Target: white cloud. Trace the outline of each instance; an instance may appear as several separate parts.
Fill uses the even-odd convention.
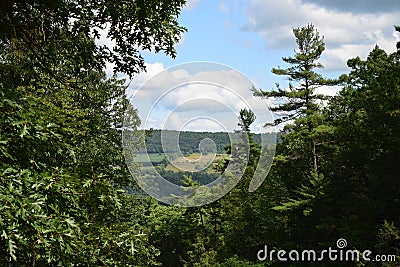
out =
[[[172,72],[173,77],[177,79],[185,79],[189,78],[190,74],[185,70],[179,69],[181,70],[176,70]]]
[[[230,131],[233,129],[226,129],[219,123],[215,121],[208,118],[200,117],[190,120],[187,124],[186,123],[182,129],[184,131],[202,131],[219,132],[223,132]]]
[[[337,95],[342,88],[342,86],[323,86],[319,88],[318,87],[315,91],[315,94],[322,94],[328,96],[333,96]]]
[[[184,122],[182,118],[176,113],[170,113],[166,120],[164,121],[162,129],[171,129],[180,130],[182,127]]]
[[[144,95],[145,90],[141,87],[145,84],[147,80],[159,73],[160,73],[165,69],[162,63],[157,63],[157,62],[152,64],[148,63],[145,63],[146,71],[147,72],[144,72],[140,73],[133,78],[131,82],[130,87],[127,92],[128,97],[130,97],[136,94],[139,90],[140,94],[144,96],[145,98],[145,93]],[[155,89],[158,86],[154,86]]]
[[[264,100],[254,97],[250,90],[252,83],[240,73],[222,65],[207,67],[209,63],[199,63],[187,67],[178,65],[170,69],[165,69],[161,63],[147,64],[147,72],[139,75],[135,80],[133,87],[137,91],[132,100],[134,107],[138,109],[144,127],[165,128],[179,130],[189,121],[188,127],[192,130],[201,126],[198,130],[209,131],[221,130],[215,122],[220,122],[224,129],[231,131],[237,128],[237,120],[240,109],[245,107],[253,110],[257,114],[262,113],[261,120],[264,124],[267,116],[266,111],[267,104]],[[206,118],[196,122],[191,120],[198,117]]]
[[[223,112],[229,112],[230,109],[237,111],[246,106],[245,99],[241,99],[241,97],[232,92],[230,88],[223,88],[218,86],[203,84],[192,84],[181,87],[176,90],[169,92],[165,97],[165,101],[162,101],[162,104],[169,109],[173,109],[176,107],[180,107],[174,112],[184,112],[190,110],[205,110],[212,113]]]
[[[348,70],[347,65],[347,60],[358,56],[362,58],[366,57],[373,47],[373,45],[359,44],[344,44],[340,46],[335,48],[325,50],[322,57],[320,61],[325,68],[326,69],[334,71],[343,71]]]
[[[203,0],[187,0],[187,1],[184,7],[183,8],[183,9],[190,10],[194,9],[197,4]]]
[[[346,62],[350,57],[359,56],[365,57],[370,50],[377,44],[382,48],[388,51],[394,51],[396,40],[393,25],[397,23],[400,16],[400,10],[383,13],[352,13],[348,11],[341,11],[325,8],[321,5],[318,5],[300,0],[251,0],[250,5],[246,11],[247,17],[247,22],[243,25],[242,30],[257,33],[266,39],[267,47],[272,48],[296,48],[295,39],[291,29],[306,25],[308,23],[313,23],[321,34],[325,37],[326,49],[323,55],[323,59],[326,69],[331,70],[346,70]]]

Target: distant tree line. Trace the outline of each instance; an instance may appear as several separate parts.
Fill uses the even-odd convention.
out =
[[[146,149],[148,153],[175,153],[179,151],[164,151],[162,146],[161,139],[161,131],[165,137],[164,141],[167,147],[173,147],[168,144],[176,141],[173,137],[179,136],[179,147],[182,153],[185,154],[200,153],[199,147],[200,141],[206,138],[209,138],[214,141],[218,155],[219,154],[227,153],[225,147],[231,143],[228,132],[204,132],[184,131],[180,132],[171,130],[165,130],[155,129],[147,132],[146,137]],[[259,144],[261,143],[261,134],[254,134],[254,141]],[[264,134],[270,136],[271,142],[273,137],[275,139],[276,134]]]

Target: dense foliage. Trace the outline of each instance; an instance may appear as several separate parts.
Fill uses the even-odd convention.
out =
[[[257,191],[249,193],[248,188],[260,155],[259,137],[248,131],[255,115],[249,110],[241,110],[238,120],[241,133],[249,138],[250,157],[243,176],[235,188],[220,200],[205,206],[193,208],[166,206],[144,196],[136,186],[125,165],[121,147],[121,132],[123,113],[127,106],[124,81],[104,75],[104,67],[107,62],[115,63],[115,70],[132,76],[144,67],[141,50],[163,51],[170,56],[176,55],[173,47],[184,29],[176,21],[184,1],[158,1],[148,0],[128,1],[88,0],[66,1],[12,1],[0,1],[0,266],[231,266],[305,266],[298,262],[258,261],[256,253],[266,245],[271,249],[312,249],[320,251],[330,246],[335,247],[337,238],[346,238],[349,249],[370,250],[375,254],[395,255],[398,262],[318,262],[312,266],[398,266],[400,247],[400,138],[400,52],[388,53],[376,46],[366,59],[356,58],[347,61],[351,71],[337,80],[324,79],[315,70],[322,66],[317,62],[325,49],[323,39],[312,24],[293,30],[298,46],[295,56],[282,59],[290,66],[272,70],[275,74],[287,76],[290,81],[289,89],[254,90],[258,96],[278,99],[276,124],[286,123],[276,147],[274,163],[268,177]],[[196,152],[201,139],[208,137],[215,141],[218,152],[230,153],[228,135],[220,133],[182,133],[180,143],[184,153]],[[337,96],[329,98],[314,93],[318,86],[341,83],[342,89]],[[170,180],[188,186],[196,186],[198,181],[186,173],[180,178],[170,171]],[[155,130],[148,137],[148,151],[158,153],[160,131]],[[97,41],[102,30],[116,43],[112,50]],[[214,168],[221,172],[229,160],[221,160]],[[127,194],[124,188],[132,188],[136,194]]]
[[[149,241],[137,210],[135,196],[126,194],[120,189],[133,183],[125,165],[121,149],[121,135],[118,130],[122,124],[122,116],[127,104],[124,82],[113,77],[108,79],[104,72],[105,63],[113,62],[116,70],[132,75],[143,68],[144,62],[139,53],[141,49],[163,51],[173,56],[175,52],[173,46],[179,39],[183,29],[176,20],[184,1],[135,1],[130,4],[111,1],[1,1],[0,6],[0,240],[0,266],[152,266],[156,264],[155,257],[159,252]],[[117,44],[111,49],[99,43],[98,38],[101,31]]]
[[[216,148],[216,153],[222,154],[226,152],[225,147],[230,143],[229,134],[225,132],[194,132],[184,131],[180,132],[169,130],[163,130],[165,146],[168,147],[173,147],[168,145],[168,142],[173,142],[174,139],[169,140],[167,136],[175,136],[174,132],[179,135],[179,148],[183,154],[200,153],[199,147],[200,141],[204,139],[209,138],[215,142]],[[149,153],[163,153],[163,147],[161,143],[161,130],[157,129],[149,130],[149,132],[146,136],[146,151]],[[259,144],[261,143],[261,138],[260,134],[254,134],[254,141]],[[272,138],[275,138],[275,135],[266,133],[265,140],[269,140],[273,141]],[[175,153],[178,151],[167,151],[170,153]]]

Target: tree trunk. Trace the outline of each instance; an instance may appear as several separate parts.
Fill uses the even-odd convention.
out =
[[[313,139],[312,142],[312,150],[313,166],[314,170],[317,175],[318,175],[318,167],[317,158],[316,147],[316,143]]]

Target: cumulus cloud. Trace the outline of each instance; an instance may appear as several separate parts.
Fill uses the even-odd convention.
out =
[[[204,84],[194,84],[192,85],[188,85],[166,94],[165,99],[162,104],[169,109],[172,109],[179,106],[174,112],[185,112],[191,110],[205,110],[208,112],[216,113],[221,112],[228,112],[231,110],[236,111],[246,107],[246,99],[242,98],[231,91],[231,90],[216,86]]]
[[[325,67],[330,70],[342,70],[346,69],[346,62],[349,57],[360,56],[365,57],[370,50],[377,44],[384,49],[390,51],[394,51],[396,39],[393,26],[397,23],[400,16],[400,12],[399,8],[393,8],[386,12],[384,6],[394,5],[394,1],[384,1],[383,7],[375,9],[383,12],[375,12],[365,13],[369,10],[365,7],[365,12],[351,12],[351,8],[344,9],[344,1],[332,1],[312,0],[308,1],[296,0],[282,0],[278,1],[270,0],[251,0],[248,8],[246,11],[247,21],[242,28],[243,31],[255,32],[265,38],[268,49],[279,48],[295,48],[296,46],[294,37],[292,31],[293,28],[300,27],[309,23],[313,23],[321,34],[325,37],[326,49],[324,56]],[[376,6],[380,5],[380,1],[366,1],[366,6],[372,6],[373,2]],[[362,2],[360,1],[346,1],[346,3],[355,6],[354,2]],[[336,6],[336,9],[332,9],[332,5]]]
[[[132,79],[131,84],[127,92],[128,97],[132,97],[133,96],[137,93],[141,94],[141,96],[146,97],[145,90],[140,87],[143,87],[147,80],[148,80],[155,75],[162,72],[165,69],[162,63],[155,63],[151,64],[149,63],[145,63],[146,71],[138,74]],[[157,85],[154,85],[153,88],[157,88]]]
[[[216,100],[227,101],[234,98],[234,93],[240,96],[247,96],[251,95],[250,89],[252,85],[250,82],[236,71],[230,70],[225,70],[197,71],[189,75],[188,70],[180,69],[179,66],[171,70],[165,69],[161,63],[154,64],[146,64],[147,71],[138,75],[133,81],[131,86],[134,90],[138,90],[136,96],[140,98],[151,98],[153,101],[159,98],[164,94],[164,103],[169,104],[168,108],[178,105],[185,99],[189,99],[208,98]]]
[[[166,69],[159,63],[146,65],[148,72],[139,75],[132,86],[135,92],[131,102],[138,111],[145,128],[151,127],[172,129],[179,130],[190,121],[187,127],[192,130],[201,124],[204,131],[210,131],[221,130],[221,127],[216,127],[216,122],[220,122],[224,129],[232,130],[237,129],[237,120],[240,109],[245,108],[251,109],[257,114],[262,113],[261,123],[265,123],[266,118],[272,120],[272,116],[268,117],[265,111],[267,106],[265,101],[253,96],[250,89],[253,85],[244,75],[225,66],[221,65],[208,67],[207,63],[192,64],[188,68],[184,65]],[[207,118],[196,122],[191,120],[198,117]]]

